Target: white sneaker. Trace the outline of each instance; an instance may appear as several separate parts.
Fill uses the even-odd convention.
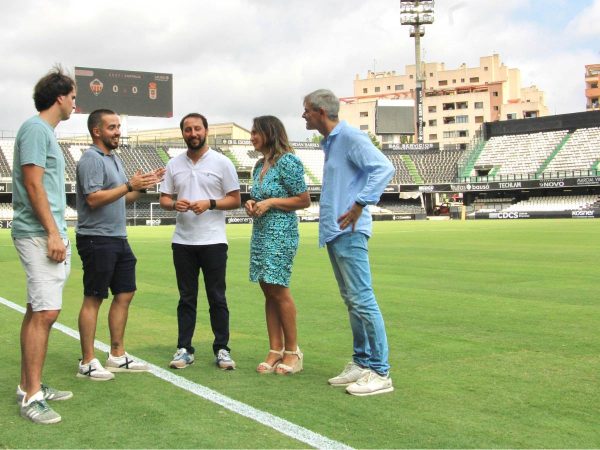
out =
[[[392,381],[389,375],[383,377],[370,369],[364,376],[357,381],[346,388],[346,392],[353,395],[360,396],[376,395],[393,391]]]
[[[236,366],[235,362],[232,359],[229,352],[225,349],[220,349],[217,354],[215,360],[216,364],[220,369],[225,370],[234,370]]]
[[[349,362],[341,373],[337,376],[329,379],[328,383],[333,386],[347,386],[357,381],[370,370],[360,366],[354,362]]]
[[[110,352],[106,362],[106,369],[111,372],[148,372],[149,368],[146,364],[135,360],[127,353],[119,357],[113,356]]]
[[[173,357],[173,360],[169,363],[169,367],[176,369],[183,369],[190,365],[194,363],[194,354],[190,353],[184,348],[179,348]]]
[[[114,374],[105,369],[100,363],[98,359],[94,358],[88,364],[84,364],[80,361],[78,370],[77,377],[89,379],[95,381],[106,381],[114,379]]]

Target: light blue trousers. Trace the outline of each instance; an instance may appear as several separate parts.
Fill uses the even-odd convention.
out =
[[[385,375],[389,372],[388,347],[384,321],[373,291],[368,253],[367,236],[360,232],[344,233],[327,244],[327,249],[340,292],[349,312],[349,318],[353,336],[353,344],[354,350],[353,359],[356,364],[374,371],[381,375]]]

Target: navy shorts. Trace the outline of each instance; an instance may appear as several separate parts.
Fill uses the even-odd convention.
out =
[[[135,268],[137,260],[128,243],[128,239],[102,236],[94,236],[76,235],[76,246],[83,265],[83,275],[84,295],[96,297],[103,299],[108,297],[108,287],[114,295],[136,291]]]

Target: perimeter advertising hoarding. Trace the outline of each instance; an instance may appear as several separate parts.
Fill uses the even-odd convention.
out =
[[[424,193],[441,192],[474,192],[489,191],[508,190],[560,188],[571,187],[594,186],[600,186],[600,176],[580,176],[582,177],[527,180],[504,181],[461,183],[452,183],[421,185],[400,185],[400,192],[420,192]]]
[[[148,117],[173,117],[173,74],[79,67],[75,67],[75,76],[77,87],[76,113],[91,113],[94,109],[104,108],[111,109],[119,114]]]

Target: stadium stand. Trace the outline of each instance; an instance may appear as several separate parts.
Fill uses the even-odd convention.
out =
[[[494,136],[487,141],[479,157],[475,163],[475,167],[480,166],[494,166],[489,175],[520,175],[535,174],[544,162],[561,143],[567,134],[567,130],[554,131],[526,134],[498,136]]]
[[[394,213],[423,214],[426,213],[419,200],[420,199],[413,199],[411,200],[382,201],[378,205],[380,208]]]
[[[13,214],[12,203],[0,203],[0,219],[11,220],[12,220],[13,216]]]
[[[411,184],[416,182],[411,175],[400,153],[390,150],[382,151],[390,160],[394,166],[396,170],[393,179],[391,180],[391,184]]]
[[[132,176],[138,170],[144,173],[152,171],[158,168],[163,168],[165,164],[152,145],[141,145],[133,146],[125,145],[119,147],[116,152],[122,160],[124,164],[126,173],[128,177]]]
[[[548,195],[550,196],[530,197],[529,199],[520,201],[503,209],[503,211],[556,211],[579,210],[588,209],[595,203],[599,201],[600,197],[596,195]]]
[[[0,153],[3,155],[0,158],[0,177],[11,177],[12,175],[13,158],[14,150],[14,139],[0,139]]]
[[[431,183],[446,182],[454,180],[457,175],[457,164],[464,154],[464,150],[444,150],[434,153],[427,153],[410,155],[424,183]]]
[[[600,160],[600,127],[575,130],[563,146],[545,168],[544,173],[563,173],[568,174],[574,171],[586,171],[594,169],[594,165]]]
[[[295,149],[295,154],[302,160],[309,178],[309,183],[314,184],[321,184],[323,177],[324,154],[322,150]]]

